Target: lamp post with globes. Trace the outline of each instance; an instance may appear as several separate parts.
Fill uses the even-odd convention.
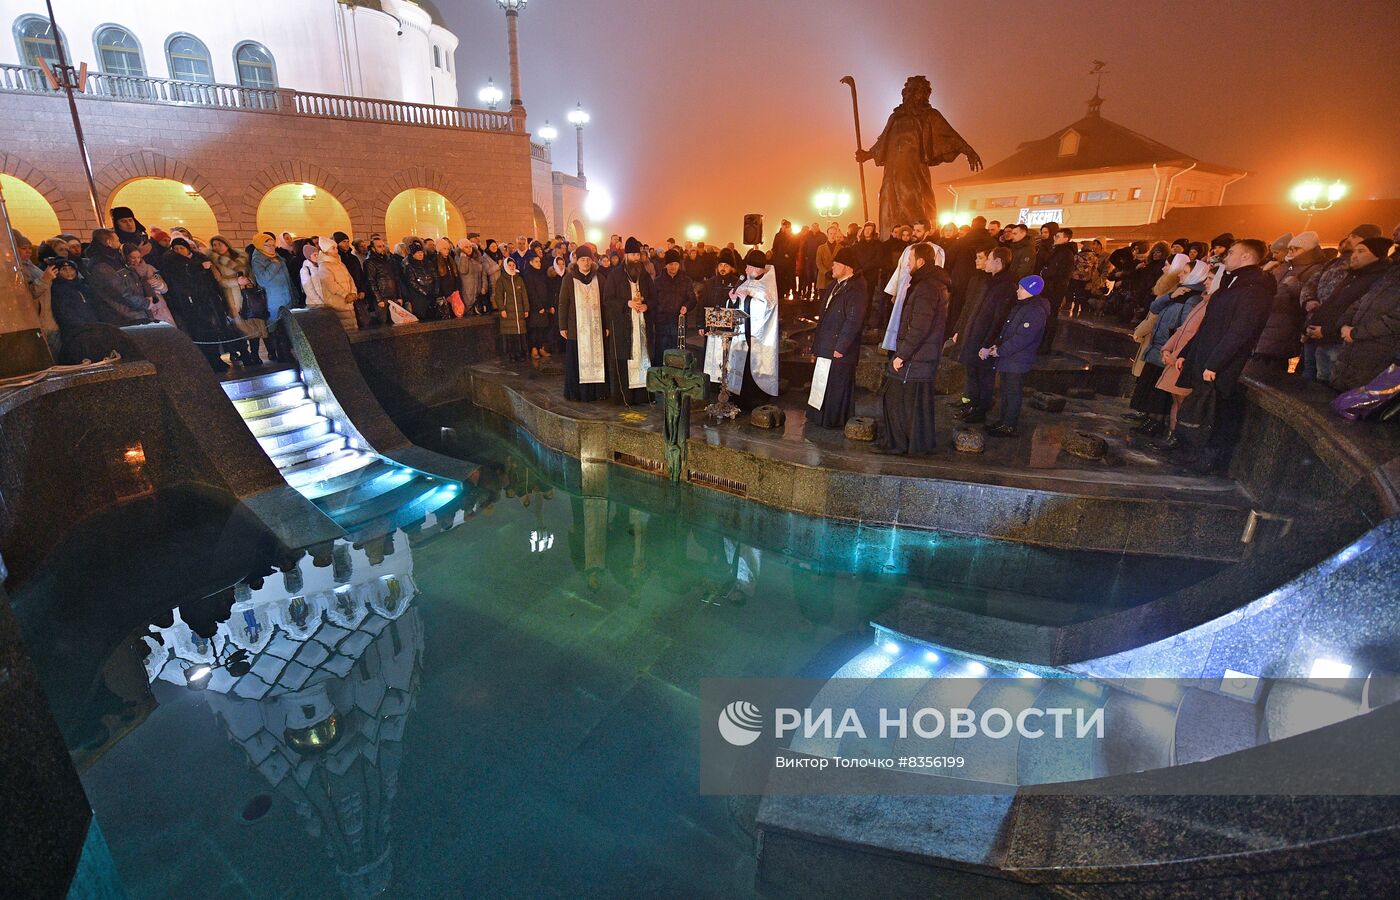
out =
[[[839,218],[845,211],[850,202],[850,194],[844,190],[837,191],[828,189],[822,189],[813,196],[813,204],[819,216],[823,218]]]
[[[495,0],[507,16],[511,84],[511,102],[512,112],[520,111],[524,108],[521,96],[519,69],[517,27],[517,19],[520,12],[526,5],[527,0]]]
[[[1320,179],[1310,179],[1295,186],[1290,195],[1300,210],[1309,214],[1304,226],[1304,230],[1309,229],[1315,212],[1329,209],[1345,196],[1348,190],[1347,185],[1338,180],[1327,186]]]
[[[486,105],[487,109],[494,111],[498,108],[498,105],[504,96],[500,89],[495,86],[493,78],[488,78],[488,84],[478,92],[478,100]]]
[[[574,110],[569,112],[567,117],[569,122],[575,126],[577,138],[577,175],[581,180],[584,176],[583,157],[583,128],[589,122],[591,117],[582,107],[580,101]]]

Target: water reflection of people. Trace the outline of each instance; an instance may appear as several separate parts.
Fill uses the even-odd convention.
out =
[[[282,578],[260,579],[261,588],[240,584],[231,613],[211,638],[194,635],[177,610],[169,627],[151,626],[147,678],[186,687],[188,667],[216,663],[230,646],[254,648],[250,671],[236,677],[219,667],[209,676],[203,695],[235,743],[278,794],[291,803],[312,835],[320,837],[334,863],[344,896],[359,898],[385,893],[392,879],[390,812],[396,789],[404,726],[416,694],[424,640],[423,626],[411,601],[416,593],[409,540],[399,532],[367,541],[374,554],[337,540],[328,553],[305,557]],[[317,558],[332,564],[317,567]]]

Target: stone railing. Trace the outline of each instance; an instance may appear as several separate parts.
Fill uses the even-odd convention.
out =
[[[552,162],[552,153],[549,145],[535,143],[531,141],[531,154],[533,159],[548,163]]]
[[[523,118],[507,112],[302,92],[284,88],[253,88],[233,85],[201,83],[149,77],[88,72],[82,97],[132,102],[196,106],[206,108],[270,112],[281,114],[480,131],[516,132],[524,130]],[[39,67],[0,64],[0,93],[56,93]]]

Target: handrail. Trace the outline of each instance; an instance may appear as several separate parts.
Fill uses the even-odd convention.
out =
[[[119,101],[194,106],[209,108],[259,111],[315,117],[481,131],[514,132],[523,128],[523,121],[508,112],[346,96],[272,88],[258,88],[215,83],[201,83],[151,77],[89,72],[81,96]],[[40,68],[0,62],[0,93],[55,93]]]

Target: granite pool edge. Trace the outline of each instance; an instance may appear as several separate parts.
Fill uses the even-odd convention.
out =
[[[1249,514],[1247,509],[1211,503],[1095,496],[957,480],[833,469],[756,456],[743,449],[714,445],[692,438],[687,448],[692,485],[722,490],[778,509],[822,518],[976,536],[1057,548],[1234,562],[1243,557],[1245,546],[1239,539]],[[618,422],[579,420],[542,407],[508,385],[479,372],[470,373],[467,402],[513,422],[546,447],[586,462],[614,462],[658,474],[665,451],[662,434]]]

